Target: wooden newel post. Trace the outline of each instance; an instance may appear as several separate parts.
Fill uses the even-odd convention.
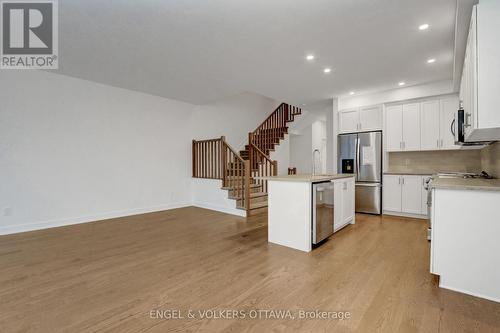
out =
[[[254,164],[253,159],[253,153],[252,155],[253,147],[253,134],[250,132],[249,131],[248,138],[249,145],[248,150],[248,159],[250,163],[250,167],[253,169]]]
[[[196,177],[196,150],[195,152],[196,146],[196,141],[194,140],[192,140],[192,176],[193,178]]]
[[[278,161],[276,160],[274,161],[273,162],[273,176],[277,176],[278,174]]]
[[[227,156],[225,140],[225,136],[221,136],[221,157],[220,162],[221,160],[222,181],[222,186],[225,187],[226,187],[226,181],[228,165],[227,164]]]
[[[249,160],[245,160],[245,171],[244,192],[244,201],[248,217],[250,210],[250,195],[251,169],[250,162]]]

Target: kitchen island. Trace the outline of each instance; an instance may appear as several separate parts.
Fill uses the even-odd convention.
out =
[[[313,223],[319,210],[321,218],[331,222],[331,229],[335,232],[349,224],[355,224],[354,206],[355,190],[355,180],[353,175],[341,174],[333,175],[295,175],[267,177],[268,183],[268,242],[277,244],[307,252],[311,252],[314,237],[313,232]],[[322,193],[313,190],[319,186],[325,188],[333,186],[333,195],[329,194],[327,198],[316,198],[316,193]],[[315,204],[316,199],[324,201],[320,204]],[[330,207],[321,211],[321,206]]]

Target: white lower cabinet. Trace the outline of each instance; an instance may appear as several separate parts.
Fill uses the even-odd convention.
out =
[[[383,209],[384,213],[400,213],[414,215],[420,217],[427,214],[423,212],[424,199],[423,190],[423,185],[425,176],[413,175],[384,175],[383,180]],[[426,204],[426,195],[425,197],[425,206]]]
[[[400,176],[396,175],[384,175],[383,180],[383,211],[389,211],[400,212],[402,207],[401,181]]]
[[[337,231],[347,225],[347,224],[354,223],[355,195],[355,182],[354,178],[348,178],[344,179],[334,180],[334,189],[335,193],[334,202],[335,207],[334,218],[334,232]]]
[[[421,214],[421,207],[422,195],[421,186],[422,176],[406,175],[401,177],[401,183],[402,212],[413,214]]]

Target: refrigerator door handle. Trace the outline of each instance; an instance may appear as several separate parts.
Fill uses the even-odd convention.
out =
[[[360,178],[360,162],[359,164],[360,156],[360,140],[359,135],[356,139],[356,180],[359,180]]]

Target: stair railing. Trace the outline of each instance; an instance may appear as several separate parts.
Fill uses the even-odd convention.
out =
[[[226,188],[231,188],[233,198],[240,202],[241,206],[248,210],[250,209],[249,190],[251,182],[249,161],[245,161],[241,157],[226,141],[224,135],[220,138],[204,140],[192,140],[192,178],[217,179],[222,180],[222,186]]]
[[[262,179],[262,177],[276,176],[278,172],[278,162],[272,160],[260,149],[256,145],[252,143],[252,138],[253,134],[249,132],[249,164],[251,177],[255,179],[256,184],[260,185],[261,191],[267,193],[268,187],[268,183],[267,179]]]
[[[282,102],[257,128],[253,133],[253,141],[249,142],[253,144],[266,154],[269,154],[269,150],[273,148],[276,143],[276,140],[281,137],[286,130],[287,126],[287,122],[293,121],[296,115],[300,115],[302,110],[299,108]]]

